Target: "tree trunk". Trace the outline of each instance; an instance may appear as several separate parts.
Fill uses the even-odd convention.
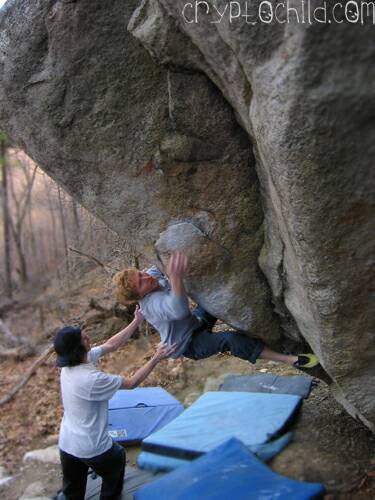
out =
[[[27,283],[29,278],[28,273],[25,255],[22,243],[21,235],[17,232],[13,232],[13,237],[17,253],[19,264],[19,268],[16,270],[18,270],[21,282],[23,284]]]
[[[69,276],[69,263],[68,244],[67,233],[66,229],[65,218],[64,214],[62,198],[61,191],[60,187],[58,185],[58,191],[59,209],[61,225],[64,245],[65,261],[66,270]]]
[[[13,199],[16,209],[15,221],[14,222],[13,217],[9,216],[9,221],[19,262],[19,273],[22,284],[27,283],[29,278],[28,274],[27,265],[23,243],[23,232],[24,223],[27,212],[30,208],[32,191],[37,170],[36,165],[31,176],[29,176],[25,166],[21,164],[23,170],[27,181],[25,189],[22,194],[22,199],[18,198],[13,180],[13,176],[11,177],[10,182],[11,191],[13,195]]]
[[[80,222],[77,203],[73,198],[72,202],[72,206],[74,223],[74,233],[76,241],[75,243],[79,248],[80,246]]]
[[[8,190],[8,184],[7,165],[5,156],[6,152],[5,137],[0,131],[0,157],[2,181],[3,197],[3,215],[4,221],[3,225],[4,229],[3,231],[4,237],[4,249],[5,271],[5,293],[8,298],[12,299],[13,293],[12,276],[11,248],[10,250],[10,218],[9,213]]]
[[[48,204],[51,223],[52,233],[53,247],[54,263],[56,266],[59,262],[59,245],[58,243],[57,232],[55,214],[55,207],[54,207],[51,195],[51,190],[52,188],[51,183],[45,175],[44,180]],[[58,270],[58,267],[55,268]]]
[[[27,216],[28,218],[28,232],[30,244],[30,252],[34,261],[35,261],[38,270],[40,271],[40,263],[39,263],[37,258],[38,252],[35,234],[34,228],[33,213],[31,203],[30,201],[30,205]]]

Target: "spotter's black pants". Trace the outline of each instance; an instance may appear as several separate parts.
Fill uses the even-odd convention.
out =
[[[111,500],[116,498],[121,495],[124,479],[126,459],[125,449],[115,442],[110,449],[102,454],[88,459],[84,458],[78,458],[65,452],[60,449],[60,458],[62,466],[63,476],[63,486],[59,498],[64,498],[68,500],[84,500],[86,489],[87,476],[89,467],[97,474],[102,477],[102,484],[100,498],[102,500]]]

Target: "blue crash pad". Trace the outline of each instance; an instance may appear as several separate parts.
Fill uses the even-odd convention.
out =
[[[151,435],[142,442],[142,450],[176,458],[191,459],[209,451],[232,437],[236,437],[247,446],[252,446],[264,444],[281,431],[299,407],[301,400],[300,396],[290,395],[270,394],[239,392],[208,392],[203,395],[178,417],[162,429]]]
[[[230,439],[210,452],[187,465],[176,470],[153,482],[142,487],[135,492],[134,500],[153,500],[157,499],[170,500],[226,500],[230,499],[241,500],[306,500],[320,498],[324,491],[322,485],[318,484],[295,481],[274,473],[257,459],[243,444],[236,439]]]
[[[244,392],[257,392],[277,394],[292,394],[299,395],[305,399],[309,396],[313,383],[317,383],[315,378],[304,376],[280,376],[273,374],[256,374],[254,375],[244,375],[240,376],[230,375],[225,378],[219,390],[227,392],[229,391]]]
[[[184,465],[190,464],[191,460],[175,458],[163,455],[143,451],[138,455],[137,464],[141,469],[157,472],[161,471],[166,472],[173,470]],[[289,432],[278,439],[264,444],[250,446],[249,449],[261,460],[265,462],[269,461],[281,451],[290,441],[293,433]]]
[[[139,388],[132,390],[119,390],[109,402],[108,421],[108,431],[114,441],[130,444],[139,442],[143,439],[164,426],[179,415],[180,415],[184,408],[176,399],[163,389],[158,387],[150,387],[146,388]]]

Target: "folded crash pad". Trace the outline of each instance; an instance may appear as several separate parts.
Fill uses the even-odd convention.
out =
[[[303,376],[280,376],[272,374],[258,374],[254,375],[248,375],[240,376],[230,375],[225,378],[219,390],[227,392],[232,391],[240,392],[244,391],[249,392],[257,392],[277,394],[292,394],[299,395],[304,398],[308,397],[315,379],[311,377]]]
[[[154,433],[143,441],[141,448],[145,451],[183,459],[190,459],[195,458],[211,450],[231,437],[239,438],[246,446],[253,446],[263,444],[269,441],[280,432],[295,413],[301,402],[301,397],[293,395],[270,394],[239,392],[208,392],[203,395],[178,417],[162,429]]]
[[[175,398],[162,388],[155,387],[139,388],[132,390],[119,390],[109,402],[108,421],[108,431],[114,441],[130,444],[139,442],[144,438],[161,428],[180,415],[184,408]]]
[[[237,439],[230,439],[210,452],[187,465],[176,470],[151,483],[143,486],[134,493],[134,500],[154,500],[158,498],[165,500],[225,500],[229,499],[244,500],[304,500],[320,498],[324,491],[322,485],[318,484],[294,481],[274,473],[262,463]]]
[[[173,470],[184,465],[189,464],[192,460],[176,458],[149,452],[142,451],[138,456],[137,461],[137,465],[142,469],[148,470],[153,472],[157,472],[161,471],[166,472]],[[265,462],[269,461],[281,451],[290,441],[292,437],[292,433],[290,432],[275,440],[262,444],[247,447],[261,460]]]

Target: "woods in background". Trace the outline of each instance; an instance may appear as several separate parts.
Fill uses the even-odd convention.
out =
[[[71,279],[86,270],[90,261],[70,251],[70,247],[94,256],[103,261],[107,261],[123,252],[128,255],[129,250],[121,239],[68,195],[23,152],[8,146],[5,134],[0,132],[1,196],[1,206],[0,227],[3,243],[0,249],[0,293],[3,298],[12,299],[14,295],[25,289],[40,290],[53,278],[58,280],[62,286],[68,286]]]

